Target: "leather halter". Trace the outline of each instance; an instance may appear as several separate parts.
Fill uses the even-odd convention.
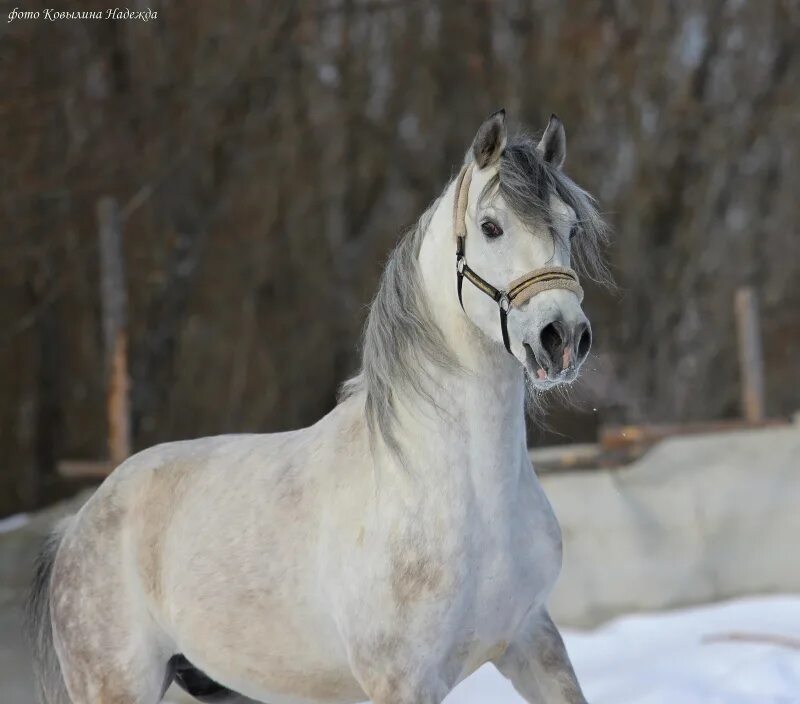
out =
[[[469,163],[463,167],[458,177],[454,205],[454,230],[457,240],[456,259],[457,289],[459,301],[463,311],[462,286],[465,278],[479,290],[491,298],[498,304],[502,337],[506,350],[511,353],[510,341],[507,324],[508,311],[515,305],[521,305],[543,291],[557,289],[563,289],[573,292],[581,302],[583,298],[583,291],[577,274],[572,268],[556,266],[538,268],[510,282],[506,289],[499,289],[489,283],[467,265],[465,253],[467,200],[473,172],[473,164]]]

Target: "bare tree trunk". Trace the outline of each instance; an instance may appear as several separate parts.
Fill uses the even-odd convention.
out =
[[[122,230],[118,205],[114,198],[104,197],[97,204],[97,216],[99,228],[101,275],[101,291],[105,360],[109,459],[116,465],[129,456],[131,450],[128,364],[127,295],[122,247]]]
[[[742,287],[736,293],[735,302],[741,381],[742,410],[746,419],[751,422],[759,422],[765,418],[764,370],[757,294],[753,287]]]
[[[36,339],[38,354],[35,423],[35,462],[31,472],[23,487],[23,500],[27,507],[34,507],[40,502],[44,480],[54,475],[61,443],[63,419],[61,392],[63,384],[62,375],[63,358],[61,353],[62,333],[58,313],[55,303],[51,301],[46,303],[41,310],[36,328]]]

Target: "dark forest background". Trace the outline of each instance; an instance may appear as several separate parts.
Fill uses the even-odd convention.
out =
[[[134,446],[221,432],[281,430],[311,423],[334,405],[338,385],[356,368],[358,334],[385,258],[398,237],[452,177],[482,118],[505,106],[513,129],[538,130],[555,111],[567,125],[569,174],[599,198],[615,232],[608,254],[620,291],[588,290],[585,306],[594,326],[596,347],[569,405],[555,404],[542,442],[592,441],[600,423],[713,419],[740,416],[733,297],[737,286],[754,284],[760,293],[769,416],[788,415],[800,407],[800,9],[798,1],[631,0],[339,0],[223,3],[155,0],[131,5],[159,12],[153,21],[5,21],[13,4],[3,2],[0,29],[0,515],[42,499],[24,492],[30,476],[50,477],[59,458],[100,458],[107,450],[96,206],[99,198],[114,195],[122,207],[128,298]],[[19,1],[20,10],[43,9],[48,4]]]

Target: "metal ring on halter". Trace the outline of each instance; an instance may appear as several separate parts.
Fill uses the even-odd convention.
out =
[[[502,292],[500,297],[498,300],[498,304],[501,310],[507,313],[511,307],[511,300],[506,292]]]

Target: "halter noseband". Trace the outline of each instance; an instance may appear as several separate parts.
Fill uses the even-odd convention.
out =
[[[454,207],[454,230],[457,240],[456,259],[457,289],[459,301],[463,310],[462,290],[463,280],[467,279],[479,290],[491,298],[498,304],[502,337],[506,350],[511,353],[507,322],[508,313],[513,305],[520,305],[543,291],[557,289],[565,289],[574,293],[581,303],[583,299],[583,290],[579,283],[578,275],[573,269],[559,266],[543,267],[532,271],[512,281],[506,289],[499,289],[490,284],[467,265],[465,254],[467,200],[472,177],[473,165],[469,163],[463,167],[458,177]]]

